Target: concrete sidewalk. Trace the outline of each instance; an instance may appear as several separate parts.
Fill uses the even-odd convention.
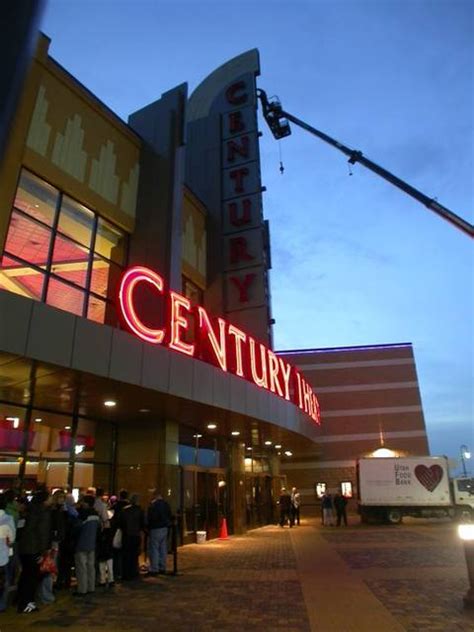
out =
[[[12,608],[0,616],[0,632],[32,630],[44,631],[66,629],[72,632],[125,630],[150,632],[162,629],[181,632],[236,631],[246,630],[300,632],[320,631],[327,632],[385,632],[425,630],[429,632],[474,631],[474,613],[463,610],[462,597],[468,587],[467,574],[463,551],[453,523],[440,521],[414,521],[398,526],[370,526],[355,524],[348,527],[321,527],[316,520],[307,519],[293,529],[270,526],[222,541],[218,540],[179,548],[179,576],[161,576],[118,585],[114,590],[98,591],[84,600],[60,593],[55,604],[42,607],[40,612],[29,615],[17,615]]]

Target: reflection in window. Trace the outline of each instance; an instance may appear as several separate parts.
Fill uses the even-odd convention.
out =
[[[185,276],[182,276],[182,291],[184,296],[190,300],[193,305],[203,305],[203,290]]]
[[[105,323],[106,306],[106,302],[90,295],[88,307],[87,318],[101,324]]]
[[[82,315],[84,300],[84,292],[78,289],[59,281],[52,277],[51,277],[49,281],[46,302],[47,304],[80,316]]]
[[[68,280],[77,285],[82,287],[86,287],[89,258],[89,251],[75,242],[58,234],[56,236],[51,264],[51,272]]]
[[[118,285],[122,270],[118,266],[95,255],[93,260],[92,269],[90,290],[96,294],[106,297],[115,297],[118,289]]]
[[[88,248],[90,247],[95,218],[94,213],[85,207],[65,196],[63,196],[58,224],[58,230],[65,235],[71,237]]]
[[[27,171],[23,169],[20,179],[17,191],[14,206],[49,226],[53,226],[59,192],[56,189]]]
[[[44,284],[45,274],[14,259],[4,256],[0,261],[0,288],[36,300],[41,300]]]
[[[24,408],[0,404],[0,452],[20,455],[22,447],[24,430],[25,410]]]
[[[120,230],[102,218],[99,217],[96,237],[95,248],[96,252],[104,257],[113,261],[121,265],[125,263],[125,234]]]
[[[44,267],[47,263],[51,238],[51,230],[36,221],[17,211],[13,211],[11,218],[5,246],[5,251],[26,261]]]
[[[3,257],[0,262],[0,288],[37,300],[43,300],[47,286],[46,303],[78,315],[83,316],[86,293],[91,295],[86,316],[97,322],[107,322],[116,325],[114,305],[118,283],[126,257],[127,234],[89,209],[73,200],[23,169],[15,201],[16,208],[12,212]],[[106,298],[105,304],[100,298]]]

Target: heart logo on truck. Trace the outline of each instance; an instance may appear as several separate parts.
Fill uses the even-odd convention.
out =
[[[416,477],[419,481],[428,491],[433,492],[442,480],[443,476],[443,468],[436,464],[429,467],[422,465],[417,465],[414,470]]]

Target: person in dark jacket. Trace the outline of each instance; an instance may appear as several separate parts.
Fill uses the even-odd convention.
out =
[[[339,492],[334,495],[333,503],[336,511],[337,521],[337,526],[341,526],[341,520],[346,527],[347,525],[347,515],[346,511],[347,499]]]
[[[282,528],[288,520],[289,526],[292,527],[293,525],[292,515],[291,508],[291,499],[290,495],[284,486],[281,490],[279,498],[280,514],[280,521],[279,523]]]
[[[94,592],[96,575],[95,564],[95,554],[100,526],[100,519],[94,508],[95,497],[91,495],[85,495],[82,500],[78,513],[76,528],[75,564],[77,584],[77,596]]]
[[[18,524],[18,550],[21,563],[21,573],[17,589],[18,601],[17,610],[22,613],[31,613],[38,609],[35,602],[35,594],[41,577],[39,567],[40,557],[51,547],[51,515],[50,510],[45,504],[49,495],[45,489],[35,492],[30,502],[25,506],[24,515],[24,526],[20,527],[21,519]]]
[[[149,556],[150,564],[148,576],[155,576],[158,574],[165,574],[168,549],[168,529],[172,520],[172,513],[169,504],[165,501],[160,493],[156,493],[154,498],[148,509],[146,522],[149,535]]]
[[[130,498],[130,504],[123,509],[120,513],[119,520],[119,525],[122,530],[122,557],[123,565],[122,580],[131,580],[139,577],[139,569],[138,560],[140,552],[141,534],[144,528],[144,512],[138,504],[139,497],[134,493]]]

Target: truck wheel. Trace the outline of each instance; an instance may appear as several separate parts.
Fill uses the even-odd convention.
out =
[[[391,524],[400,524],[402,521],[402,514],[399,510],[395,509],[392,509],[387,511],[387,521]]]

